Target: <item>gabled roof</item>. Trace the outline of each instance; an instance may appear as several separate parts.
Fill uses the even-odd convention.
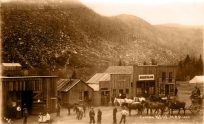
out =
[[[95,91],[99,91],[99,82],[102,81],[110,81],[110,74],[108,73],[96,73],[94,76],[89,79],[86,83]]]
[[[89,83],[88,85],[95,91],[99,91],[99,84],[93,83]]]
[[[92,83],[99,84],[99,81],[109,81],[110,79],[110,74],[106,73],[96,73],[94,76],[89,79],[86,83],[90,83],[94,84]]]
[[[87,84],[79,79],[60,79],[57,83],[57,91],[66,92],[68,92],[70,90],[76,85],[80,82],[84,83],[84,84],[93,89],[92,87],[91,87]]]
[[[109,66],[105,71],[104,73],[115,74],[133,74],[133,66]]]
[[[67,92],[79,82],[81,81],[78,79],[60,79],[57,83],[57,91]]]

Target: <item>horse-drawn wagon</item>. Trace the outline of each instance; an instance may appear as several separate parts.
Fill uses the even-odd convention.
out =
[[[194,114],[198,114],[203,108],[202,104],[203,100],[203,95],[202,97],[201,92],[199,88],[197,87],[201,86],[199,87],[203,87],[204,81],[204,76],[196,76],[188,82],[191,84],[194,84],[195,85],[195,89],[193,90],[190,99],[191,97],[191,104],[189,108],[188,109]]]
[[[194,114],[196,114],[200,112],[201,109],[202,111],[202,98],[200,97],[193,97],[195,98],[191,98],[191,103],[192,103],[189,108],[190,111]]]

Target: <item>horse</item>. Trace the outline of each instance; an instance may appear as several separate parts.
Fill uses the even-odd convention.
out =
[[[186,103],[185,102],[175,101],[168,101],[169,114],[173,114],[173,110],[178,110],[178,114],[180,114],[180,109],[183,109],[184,113],[185,116],[185,107]]]
[[[79,120],[81,120],[83,116],[84,113],[82,112],[84,112],[82,107],[80,107],[76,105],[74,108],[75,112],[76,110],[76,116],[77,114],[76,118]]]
[[[132,103],[127,103],[124,105],[128,108],[130,117],[131,115],[131,111],[132,109],[137,110],[138,110],[137,116],[138,115],[142,115],[142,114],[144,107],[144,102],[134,102]]]
[[[132,99],[125,98],[124,101],[124,102],[130,104],[128,103],[133,103],[135,101]]]
[[[146,101],[146,98],[144,97],[134,97],[133,101],[134,99],[134,102],[139,102]]]
[[[125,99],[115,98],[114,101],[114,105],[116,105],[123,106],[121,105],[125,103]]]
[[[159,111],[161,111],[161,115],[163,115],[164,112],[167,105],[164,103],[160,102],[156,101],[158,102],[149,101],[145,101],[145,104],[144,105],[147,111],[147,114],[150,114],[148,113],[150,109],[150,113],[152,116],[152,111],[155,110],[154,113],[155,114],[159,114]]]

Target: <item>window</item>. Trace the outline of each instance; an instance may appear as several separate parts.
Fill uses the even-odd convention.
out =
[[[174,84],[171,84],[170,87],[170,92],[173,93],[174,93]]]
[[[123,94],[123,89],[119,89],[119,93]]]
[[[172,72],[169,72],[169,82],[172,82],[173,74]]]
[[[133,82],[131,82],[131,87],[133,87]]]
[[[165,82],[166,78],[166,73],[164,72],[162,72],[162,82]]]
[[[129,94],[129,89],[126,89],[126,94]]]
[[[164,84],[160,84],[160,94],[164,94],[164,90],[165,92],[164,88]]]

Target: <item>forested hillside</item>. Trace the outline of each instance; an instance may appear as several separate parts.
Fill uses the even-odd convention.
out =
[[[86,80],[96,72],[101,72],[110,65],[117,65],[122,60],[124,64],[129,65],[136,64],[151,63],[152,58],[159,64],[176,64],[188,53],[192,53],[199,56],[201,53],[203,40],[202,39],[202,30],[200,29],[188,28],[188,31],[184,28],[174,28],[162,26],[156,26],[152,25],[138,17],[129,15],[122,15],[111,17],[102,16],[96,13],[79,2],[69,3],[41,4],[34,4],[21,3],[6,3],[2,4],[1,12],[2,16],[2,37],[3,45],[2,54],[3,62],[20,62],[25,67],[33,68],[44,74],[50,73],[59,75],[63,77],[67,77],[71,76],[74,70],[79,78]]]

